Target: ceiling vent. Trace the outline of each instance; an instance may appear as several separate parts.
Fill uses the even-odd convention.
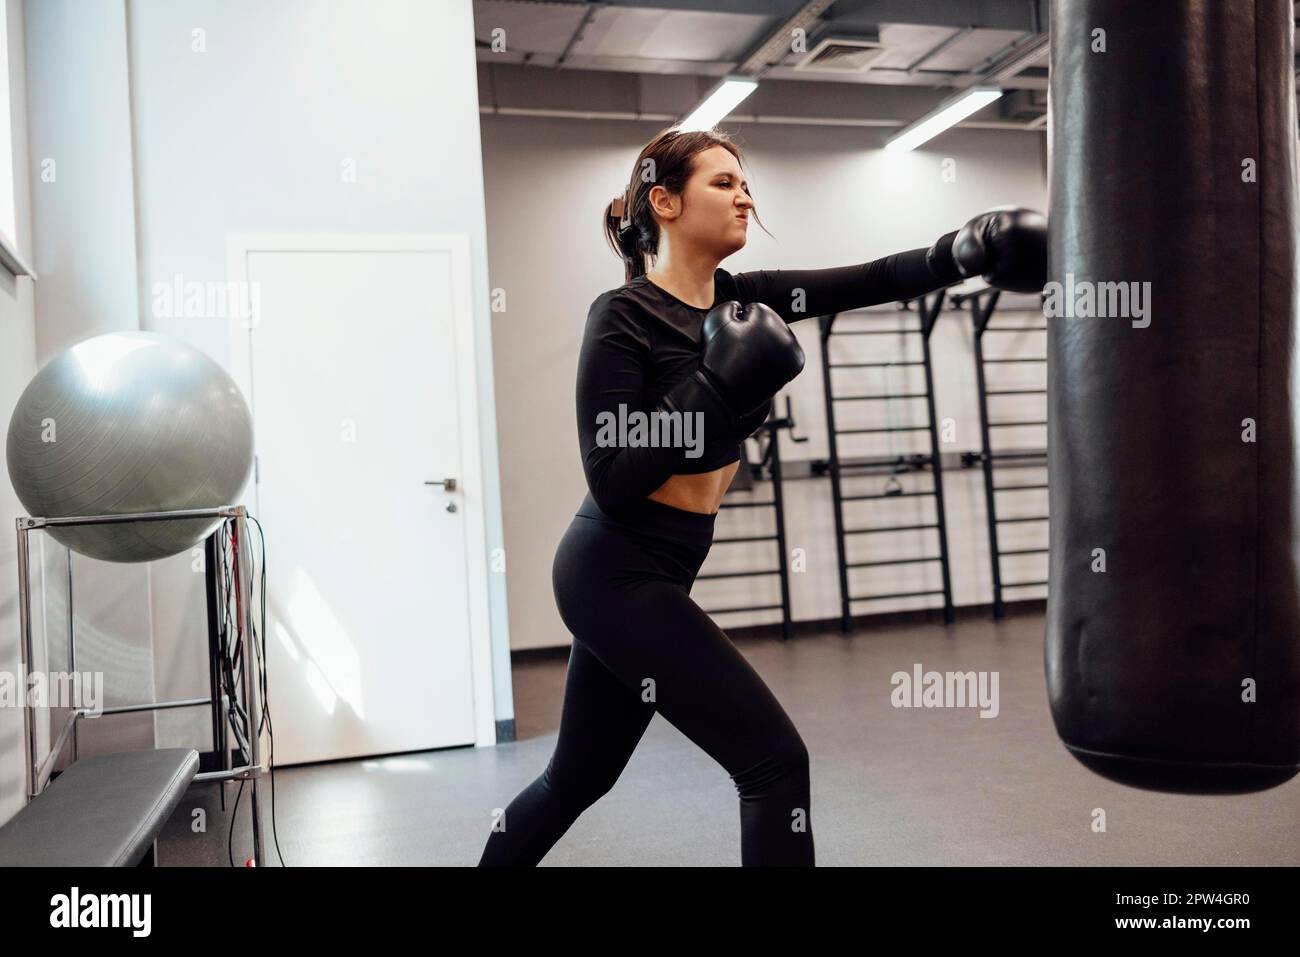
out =
[[[794,68],[801,70],[844,73],[857,73],[867,70],[872,63],[887,52],[881,43],[878,33],[850,37],[842,36],[829,36],[821,39],[817,44]]]
[[[1047,90],[1016,89],[1007,91],[999,101],[999,113],[1002,118],[1015,121],[1026,122],[1038,119],[1047,112]]]

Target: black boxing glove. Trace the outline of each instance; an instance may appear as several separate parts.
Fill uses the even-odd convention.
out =
[[[705,345],[701,361],[701,370],[737,418],[743,417],[768,400],[803,369],[804,353],[788,325],[774,310],[762,303],[741,304],[735,300],[716,305],[705,317],[702,332]]]
[[[752,434],[768,418],[771,397],[803,369],[805,354],[784,320],[764,303],[744,305],[732,300],[714,307],[705,317],[702,332],[704,343],[699,368],[664,395],[655,412],[701,413],[706,436],[722,436],[722,442],[740,441]]]
[[[1037,211],[1010,206],[992,209],[972,219],[954,234],[946,234],[927,254],[927,262],[949,258],[962,277],[981,276],[992,286],[1009,291],[1034,293],[1041,291],[1047,280],[1047,219]],[[942,267],[936,264],[931,267],[937,271]]]
[[[771,397],[803,368],[804,353],[783,319],[766,305],[728,302],[710,311],[704,320],[699,358],[689,376],[676,383],[646,412],[656,428],[655,441],[637,444],[602,441],[583,418],[583,365],[579,371],[579,431],[587,480],[592,499],[603,510],[613,512],[636,505],[673,475],[705,472],[733,459],[735,446],[761,427],[771,411]],[[597,425],[607,410],[592,410]]]
[[[757,407],[739,418],[737,422],[736,434],[739,439],[746,439],[754,435],[760,429],[770,416],[772,411],[772,400],[768,399]]]

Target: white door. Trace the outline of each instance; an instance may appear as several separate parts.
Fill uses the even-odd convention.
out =
[[[250,502],[266,533],[268,698],[279,765],[475,743],[470,608],[457,373],[456,299],[453,257],[433,251],[251,249],[245,255],[246,278],[258,286],[260,312],[246,335],[257,462],[255,493]],[[457,480],[456,489],[444,488],[443,479]]]

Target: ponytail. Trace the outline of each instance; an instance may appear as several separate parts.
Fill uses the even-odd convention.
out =
[[[634,224],[628,199],[630,190],[625,190],[623,194],[612,199],[606,208],[604,222],[607,241],[624,262],[625,282],[630,281],[646,272],[644,255],[638,241],[638,230]]]

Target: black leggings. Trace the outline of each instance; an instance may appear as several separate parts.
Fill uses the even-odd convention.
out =
[[[588,494],[562,539],[553,562],[553,586],[560,616],[573,636],[558,739],[547,768],[509,804],[489,835],[479,866],[536,865],[585,809],[613,787],[656,710],[720,764],[736,783],[740,801],[742,865],[814,865],[808,752],[794,725],[764,682],[712,619],[688,595],[712,542],[714,516],[682,510],[648,499],[617,521],[601,511]]]

